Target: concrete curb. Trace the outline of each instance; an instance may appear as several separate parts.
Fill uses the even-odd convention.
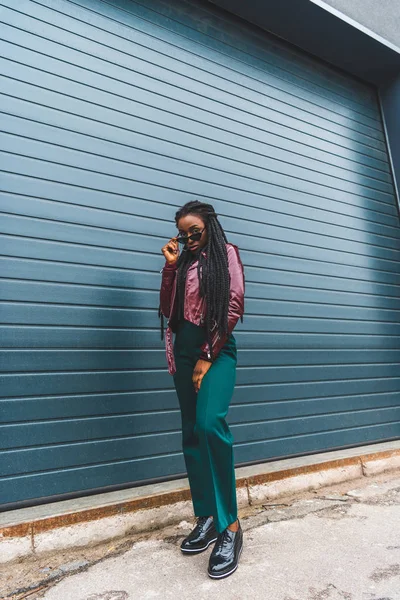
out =
[[[146,532],[193,518],[192,504],[187,479],[135,488],[6,512],[0,515],[0,564],[25,556],[56,550],[91,545],[136,533]],[[290,495],[366,476],[372,476],[382,472],[400,468],[400,440],[390,442],[276,461],[236,469],[238,506],[240,510],[278,497]]]

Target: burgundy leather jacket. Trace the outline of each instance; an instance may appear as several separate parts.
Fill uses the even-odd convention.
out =
[[[237,246],[226,243],[230,281],[230,295],[228,313],[228,333],[232,332],[238,320],[244,314],[244,294],[245,288],[244,271]],[[176,264],[170,265],[167,261],[162,270],[162,277],[160,293],[160,309],[162,313],[168,320],[168,325],[166,333],[166,351],[169,373],[173,375],[176,371],[172,340],[172,333],[170,322],[177,308],[176,303],[177,268]],[[185,285],[184,318],[196,325],[203,325],[206,309],[205,299],[200,296],[197,266],[199,260],[195,260],[190,266],[187,272]],[[220,338],[216,330],[212,338],[212,345],[214,360],[225,343],[227,338]],[[200,358],[211,360],[209,345],[206,341],[201,348],[202,352]]]

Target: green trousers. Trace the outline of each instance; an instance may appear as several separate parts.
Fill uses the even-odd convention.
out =
[[[205,329],[184,320],[179,325],[174,344],[174,352],[176,367],[174,382],[180,404],[182,423],[182,446],[190,487],[195,516],[213,516],[216,529],[220,532],[237,519],[237,506],[232,434],[225,419],[234,389],[236,377],[236,344],[234,336],[230,335],[225,345],[203,379],[198,393],[196,393],[192,382],[193,370],[201,352],[200,348],[205,340]]]

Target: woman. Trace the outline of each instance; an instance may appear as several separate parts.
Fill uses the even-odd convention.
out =
[[[181,552],[194,554],[206,550],[211,543],[216,542],[209,560],[208,573],[213,579],[229,576],[237,567],[243,543],[242,529],[237,516],[237,501],[231,431],[225,419],[234,388],[236,375],[236,346],[232,331],[244,311],[244,279],[243,266],[236,246],[229,244],[212,205],[195,201],[186,204],[176,213],[175,219],[179,234],[161,248],[167,262],[162,270],[159,314],[169,319],[166,337],[166,348],[169,371],[173,376],[181,410],[183,451],[190,485],[194,512],[198,518],[196,526],[181,544]],[[183,244],[183,252],[179,252],[178,242]],[[172,346],[172,332],[177,335]],[[163,333],[163,319],[160,327]]]

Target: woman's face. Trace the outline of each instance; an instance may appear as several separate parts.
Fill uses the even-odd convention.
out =
[[[197,215],[193,214],[189,214],[179,219],[178,224],[179,236],[189,236],[194,233],[203,232],[199,241],[188,240],[187,247],[190,251],[194,252],[201,248],[205,246],[208,240],[207,230],[205,228],[205,224],[201,217]]]

